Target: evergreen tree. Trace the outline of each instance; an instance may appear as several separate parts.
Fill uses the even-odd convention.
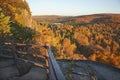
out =
[[[1,7],[0,9],[0,42],[6,39],[6,38],[10,32],[10,24],[9,26],[10,20],[9,22],[10,17],[9,16],[5,16],[3,13]]]

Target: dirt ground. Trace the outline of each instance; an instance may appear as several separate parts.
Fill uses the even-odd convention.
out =
[[[34,67],[29,71],[30,72],[26,74],[20,77],[19,78],[19,73],[17,69],[16,70],[16,66],[15,66],[13,61],[3,61],[1,62],[0,63],[0,80],[46,80],[47,76],[46,78],[46,74],[45,70],[38,67]]]
[[[67,80],[120,80],[120,69],[107,65],[102,63],[90,61],[81,61],[83,60],[79,61],[81,60],[77,61],[63,61],[65,60],[61,61],[63,60],[57,62],[60,64],[62,70],[64,71],[64,75],[66,76]]]
[[[58,61],[58,62],[62,71],[66,78],[66,80],[120,80],[120,69],[115,68],[111,66],[106,65],[101,63],[90,61],[71,61],[62,60]],[[7,61],[1,61],[0,64],[0,80],[48,80],[45,78],[47,78],[45,70],[38,67],[31,67],[33,68],[29,71],[30,72],[20,77],[18,76],[19,74],[18,70],[16,68],[16,66],[15,66],[13,61],[11,60]]]

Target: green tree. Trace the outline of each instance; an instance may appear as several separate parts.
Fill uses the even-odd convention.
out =
[[[10,17],[9,16],[5,16],[3,13],[1,7],[0,9],[0,42],[3,42],[6,38],[10,32],[10,24],[9,26],[10,20],[9,22]]]
[[[22,27],[20,24],[12,23],[11,28],[12,36],[12,40],[14,40],[14,42],[26,43],[31,42],[33,38],[35,35],[34,31],[31,29],[27,27]]]

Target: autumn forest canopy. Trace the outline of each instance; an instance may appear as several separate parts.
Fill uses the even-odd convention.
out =
[[[82,16],[55,16],[57,15],[49,16],[32,16],[31,13],[28,3],[24,0],[0,0],[0,45],[1,45],[5,42],[14,41],[12,42],[21,43],[30,43],[45,44],[46,42],[50,43],[51,47],[52,50],[57,60],[58,59],[78,60],[90,60],[102,62],[116,67],[120,68],[120,18],[120,14],[98,14]]]

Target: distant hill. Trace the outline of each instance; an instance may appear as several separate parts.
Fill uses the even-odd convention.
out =
[[[73,17],[74,21],[77,22],[84,22],[88,23],[93,22],[120,22],[120,14],[96,14],[92,15],[80,16]]]
[[[50,22],[48,23],[53,22],[53,23],[56,22],[61,22],[69,20],[68,18],[71,16],[65,16],[53,15],[44,15],[42,16],[33,16],[33,19],[40,22]]]
[[[64,16],[52,15],[44,15],[42,16],[33,16],[34,19],[52,19],[63,18]]]
[[[70,23],[70,22],[79,23],[97,23],[95,22],[99,23],[114,22],[115,22],[119,23],[120,21],[120,14],[94,14],[92,15],[77,16],[62,16],[52,15],[48,16],[50,15],[38,16],[33,16],[33,20],[34,19],[38,21],[44,21],[42,20],[47,21],[48,21],[57,22],[55,21],[63,23],[65,22]]]

